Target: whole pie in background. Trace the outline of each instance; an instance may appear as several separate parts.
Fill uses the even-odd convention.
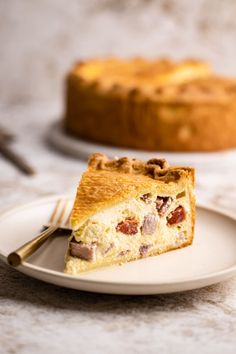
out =
[[[147,60],[140,58],[125,60],[115,59],[90,60],[76,64],[69,73],[66,83],[66,107],[64,123],[64,127],[67,133],[78,138],[109,145],[153,151],[210,151],[236,147],[236,80],[215,75],[207,63],[197,60],[186,60],[178,63],[168,60]]]

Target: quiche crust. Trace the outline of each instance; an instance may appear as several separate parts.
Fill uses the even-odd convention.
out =
[[[95,154],[90,157],[87,171],[82,176],[77,192],[71,217],[72,234],[69,240],[68,248],[65,260],[65,272],[75,275],[85,271],[109,265],[124,263],[129,261],[163,253],[173,249],[184,247],[191,244],[193,240],[195,217],[194,176],[194,169],[187,167],[170,167],[164,159],[153,159],[145,162],[134,159],[124,158],[109,160],[105,155]]]

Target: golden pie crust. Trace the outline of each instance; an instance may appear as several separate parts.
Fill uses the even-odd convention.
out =
[[[139,195],[155,191],[158,184],[159,192],[164,195],[175,194],[185,188],[186,184],[189,184],[191,188],[191,207],[193,218],[195,218],[195,199],[193,195],[194,181],[194,169],[189,167],[170,167],[168,163],[165,159],[152,159],[146,162],[125,157],[113,160],[109,160],[108,156],[98,153],[91,155],[88,164],[88,169],[82,176],[77,192],[71,216],[71,221],[72,229],[75,230],[82,224],[92,215],[125,200],[138,197]]]

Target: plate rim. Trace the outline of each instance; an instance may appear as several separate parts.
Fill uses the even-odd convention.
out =
[[[87,279],[83,278],[83,275],[76,276],[34,265],[26,261],[25,261],[16,269],[24,273],[24,269],[35,271],[44,275],[54,276],[56,278],[71,280],[81,283],[85,285],[91,284],[94,286],[109,286],[138,287],[143,287],[147,288],[171,286],[185,285],[191,282],[196,282],[210,280],[210,284],[223,280],[233,276],[236,272],[236,264],[223,270],[205,275],[186,278],[174,281],[148,282],[149,283],[136,282],[132,283],[126,282],[101,281],[92,279]],[[53,202],[60,198],[68,199],[73,201],[73,195],[57,195],[53,194],[53,195],[43,197],[27,203],[22,203],[17,206],[8,208],[4,211],[0,213],[0,221],[17,212],[35,205]],[[197,208],[203,209],[209,211],[211,211],[231,219],[236,222],[236,213],[211,205],[211,203],[206,204],[201,202],[202,203],[197,203]],[[0,257],[7,265],[7,255],[0,247]]]

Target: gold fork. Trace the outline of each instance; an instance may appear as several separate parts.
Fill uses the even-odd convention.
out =
[[[58,200],[55,208],[50,219],[46,229],[39,234],[34,238],[23,245],[13,252],[10,253],[7,258],[9,264],[15,267],[21,264],[25,259],[31,255],[44,244],[47,239],[57,230],[62,228],[63,229],[69,229],[70,212],[68,212],[68,200]]]

